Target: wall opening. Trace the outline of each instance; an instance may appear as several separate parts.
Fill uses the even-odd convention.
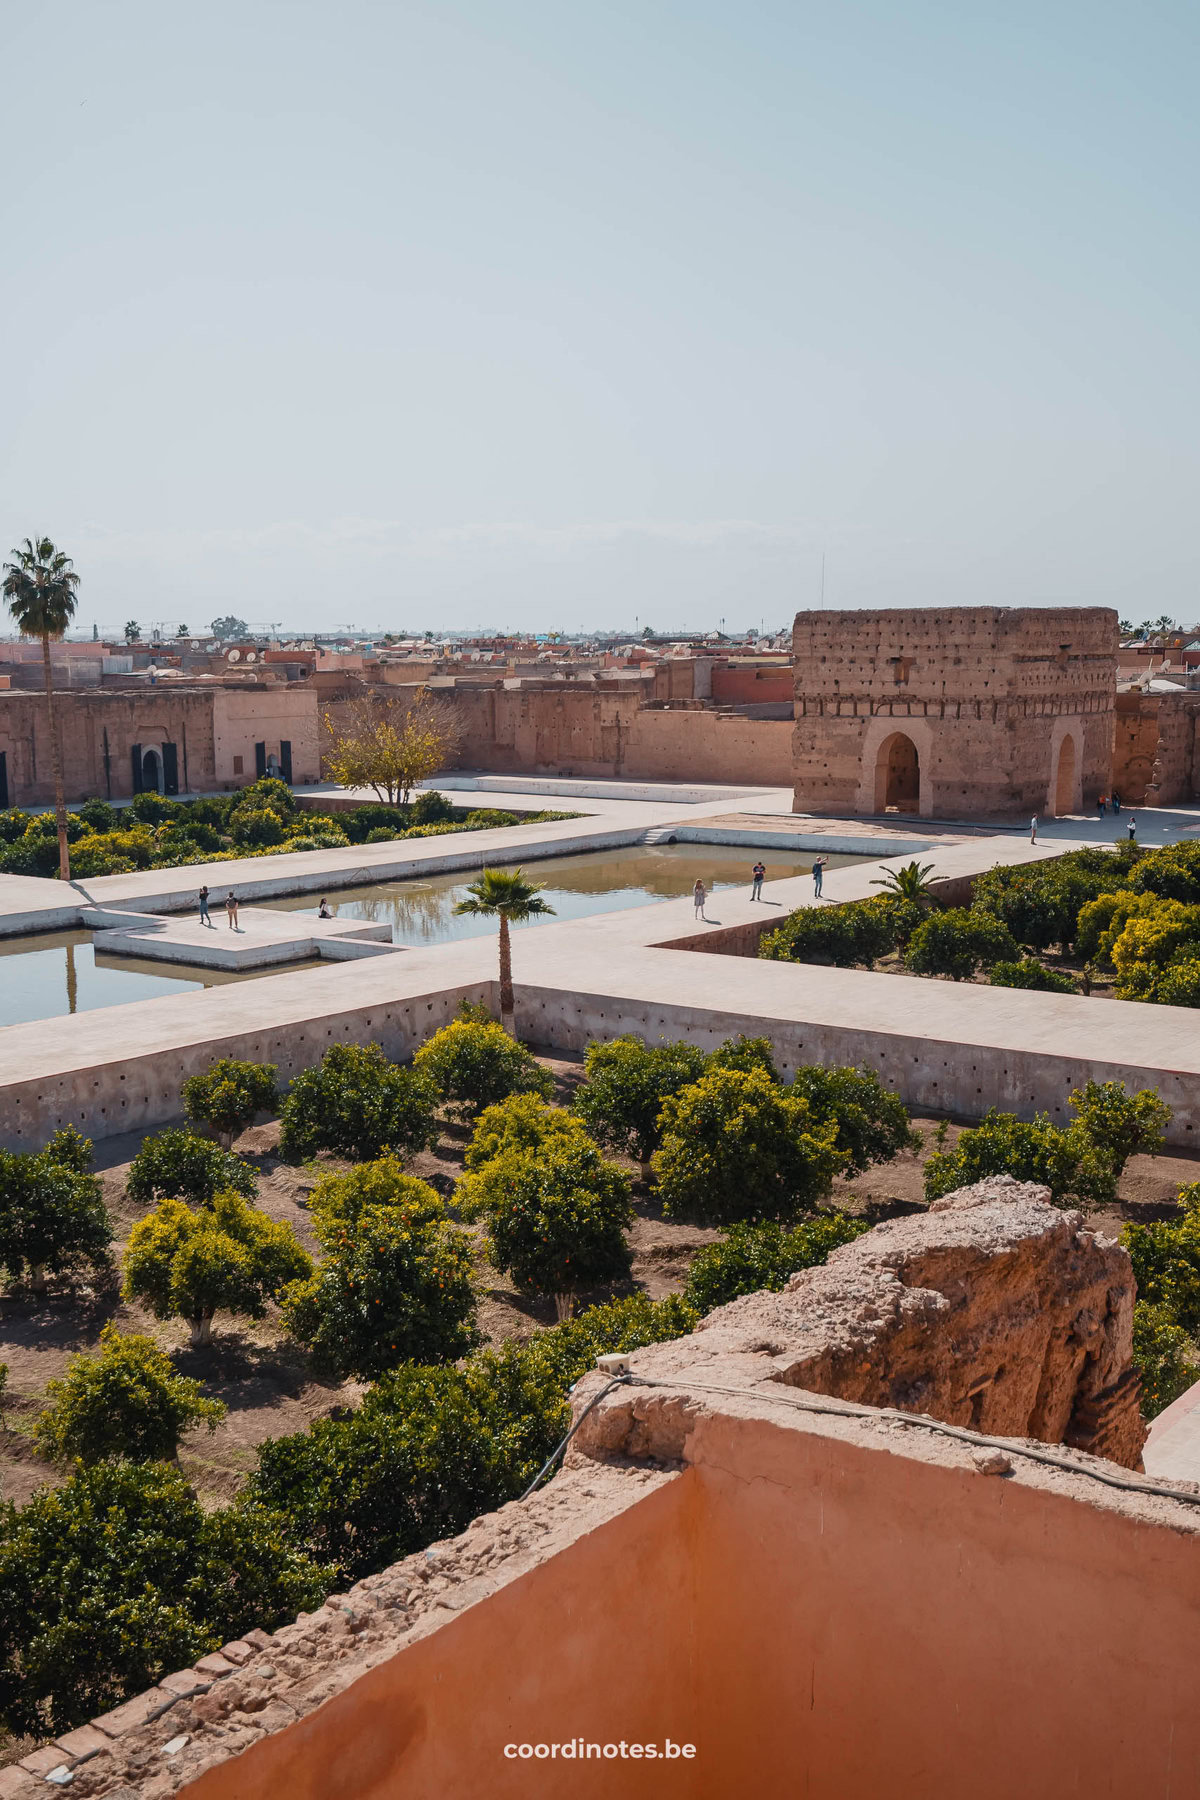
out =
[[[1068,735],[1063,738],[1059,751],[1056,779],[1053,796],[1053,814],[1058,817],[1069,815],[1074,809],[1076,766],[1076,750],[1073,736]]]
[[[918,752],[913,740],[902,733],[895,733],[884,741],[879,750],[875,774],[875,812],[880,813],[890,810],[915,814],[919,811],[920,788],[920,773]]]
[[[153,749],[148,749],[142,754],[141,765],[141,791],[161,794],[163,790],[161,763],[158,753]]]

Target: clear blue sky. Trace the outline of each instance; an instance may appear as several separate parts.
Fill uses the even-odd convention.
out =
[[[818,599],[823,548],[829,605],[1102,602],[1133,616],[1197,616],[1197,164],[1200,16],[1192,3],[873,0],[494,0],[148,3],[11,0],[0,8],[4,92],[0,203],[0,552],[28,532],[49,531],[77,561],[83,623],[182,619],[196,629],[221,611],[306,626],[693,626],[777,623]]]

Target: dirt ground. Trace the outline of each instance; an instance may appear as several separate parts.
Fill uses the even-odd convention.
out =
[[[193,1433],[181,1450],[180,1466],[203,1499],[215,1504],[233,1497],[265,1439],[308,1428],[314,1419],[359,1397],[359,1385],[314,1379],[305,1353],[283,1334],[276,1314],[257,1322],[219,1315],[212,1346],[192,1351],[182,1321],[158,1323],[140,1307],[121,1301],[116,1268],[131,1226],[145,1211],[125,1200],[125,1178],[142,1136],[133,1134],[97,1145],[97,1165],[117,1235],[112,1279],[35,1298],[18,1290],[0,1297],[0,1360],[9,1366],[4,1428],[0,1433],[0,1495],[21,1504],[39,1486],[62,1477],[35,1454],[30,1434],[49,1381],[61,1375],[73,1353],[95,1348],[105,1323],[148,1333],[171,1354],[179,1372],[203,1380],[207,1392],[227,1404],[227,1416],[214,1433]],[[634,1181],[633,1272],[629,1288],[657,1298],[679,1290],[696,1251],[721,1233],[664,1219],[658,1202],[639,1181],[636,1164],[627,1164]],[[316,1251],[306,1201],[320,1173],[343,1166],[330,1157],[297,1169],[277,1157],[278,1125],[270,1124],[247,1130],[235,1146],[259,1171],[259,1204],[273,1217],[289,1222],[310,1251]],[[837,1185],[832,1203],[876,1221],[922,1207],[922,1167],[935,1145],[938,1119],[917,1117],[923,1148]],[[1091,1216],[1087,1222],[1113,1234],[1125,1219],[1167,1217],[1181,1185],[1200,1178],[1200,1157],[1134,1158],[1122,1179],[1119,1206]],[[526,1338],[538,1327],[553,1323],[553,1309],[516,1293],[481,1254],[477,1270],[480,1331],[487,1342]],[[436,1150],[417,1157],[409,1168],[450,1200],[470,1133],[468,1127],[446,1123]],[[582,1075],[581,1061],[544,1057],[565,1103]],[[584,1305],[611,1297],[608,1290],[581,1297]],[[946,1141],[952,1147],[960,1127],[951,1123]]]

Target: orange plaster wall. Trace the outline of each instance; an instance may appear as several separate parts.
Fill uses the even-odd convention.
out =
[[[697,1591],[703,1597],[697,1647],[706,1730],[698,1796],[802,1794],[811,1800],[1033,1800],[1173,1800],[1200,1792],[1200,1711],[1194,1702],[1200,1653],[1200,1559],[1197,1538],[1004,1479],[857,1448],[811,1433],[718,1417],[704,1422],[694,1445],[703,1497]]]
[[[694,1703],[691,1648],[693,1533],[686,1483],[669,1484],[371,1672],[314,1714],[205,1774],[183,1791],[189,1800],[528,1800],[530,1794],[608,1800],[613,1795],[679,1800],[694,1793],[693,1762],[575,1761],[566,1765],[505,1759],[505,1743],[559,1742],[577,1736],[594,1742],[689,1740],[703,1727]]]
[[[768,1800],[1177,1800],[1200,1793],[1200,1711],[1195,1704],[1195,1670],[1200,1664],[1200,1559],[1196,1535],[959,1465],[956,1450],[941,1464],[771,1421],[702,1416],[687,1445],[691,1466],[677,1479],[378,1667],[320,1710],[189,1784],[186,1800],[520,1800],[729,1800],[737,1794]],[[504,1759],[505,1742],[659,1740],[667,1736],[697,1745],[694,1762],[535,1763]]]

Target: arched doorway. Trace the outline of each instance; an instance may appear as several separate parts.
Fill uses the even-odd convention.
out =
[[[1055,781],[1052,796],[1054,817],[1063,817],[1072,813],[1075,806],[1076,776],[1076,747],[1073,735],[1065,735],[1060,743]]]
[[[142,755],[142,788],[143,792],[162,793],[163,789],[161,762],[158,753],[152,749],[147,749]]]
[[[881,743],[876,764],[876,811],[918,812],[920,796],[920,772],[918,751],[911,738],[902,733],[895,733]]]

